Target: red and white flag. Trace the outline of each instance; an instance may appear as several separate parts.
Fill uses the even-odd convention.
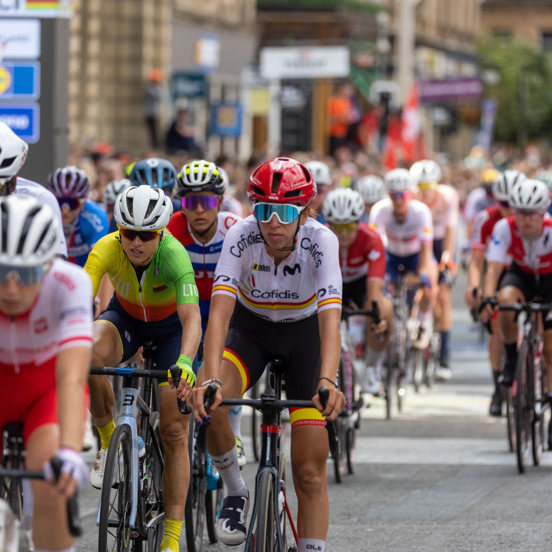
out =
[[[410,164],[419,159],[422,153],[420,150],[421,146],[420,142],[422,137],[421,118],[419,105],[418,84],[414,81],[410,89],[407,101],[402,113],[402,120],[401,139],[404,156],[404,160]]]

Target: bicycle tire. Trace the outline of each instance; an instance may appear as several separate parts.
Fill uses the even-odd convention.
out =
[[[131,428],[126,424],[116,426],[108,449],[101,493],[98,544],[98,552],[107,552],[113,550],[120,552],[129,552],[132,543],[129,522],[129,518],[131,506]]]
[[[223,485],[222,478],[219,476],[216,490],[208,490],[205,499],[206,522],[205,523],[210,544],[213,544],[217,542],[216,529],[216,521],[223,498]]]
[[[412,382],[415,392],[419,393],[423,382],[423,378],[424,366],[426,360],[425,357],[425,351],[420,349],[413,349],[413,353],[411,355],[411,364]]]
[[[516,369],[516,385],[517,383],[515,409],[517,450],[516,451],[517,464],[519,473],[525,473],[528,463],[529,454],[532,449],[531,440],[531,436],[532,432],[531,427],[532,408],[530,403],[529,378],[529,374],[532,370],[531,366],[532,360],[531,356],[532,352],[528,342],[523,342],[519,351]]]
[[[257,500],[258,508],[256,521],[255,540],[254,548],[255,552],[274,552],[278,550],[277,545],[276,515],[274,509],[274,495],[275,475],[269,470],[263,470],[259,478],[259,482],[257,492]]]
[[[532,362],[533,371],[532,375],[533,387],[533,403],[532,440],[532,453],[534,466],[539,466],[544,450],[545,428],[545,417],[547,410],[547,402],[543,402],[543,396],[536,397],[536,390],[537,386],[535,384],[538,378],[539,383],[538,388],[542,389],[546,389],[544,378],[544,359],[540,355],[538,367]],[[537,400],[540,405],[539,414],[536,409]]]
[[[203,537],[206,515],[207,477],[205,471],[205,451],[201,451],[195,446],[194,431],[194,421],[190,419],[188,442],[188,447],[190,462],[190,480],[186,502],[185,511],[185,523],[186,539],[188,552],[200,552],[203,544]]]
[[[345,472],[345,462],[346,432],[348,415],[347,414],[347,405],[339,414],[335,421],[336,429],[339,441],[339,446],[337,451],[332,456],[334,467],[334,474],[336,483],[340,484],[343,480],[343,475]],[[340,360],[338,370],[338,378],[340,390],[345,393],[346,391],[346,377],[344,365],[345,360],[343,351],[340,356]]]
[[[348,427],[346,433],[346,448],[347,466],[347,470],[349,474],[354,474],[354,466],[356,458],[356,431],[354,427]]]
[[[517,452],[517,438],[515,416],[515,393],[517,386],[515,383],[512,387],[507,388],[506,395],[506,418],[507,422],[506,425],[509,448],[510,452]]]

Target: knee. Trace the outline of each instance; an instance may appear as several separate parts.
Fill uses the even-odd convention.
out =
[[[314,496],[318,495],[326,489],[326,475],[324,469],[311,462],[308,462],[296,467],[293,475],[294,481],[297,491],[305,495],[310,495]]]
[[[167,449],[183,446],[187,448],[188,432],[188,417],[184,417],[185,423],[179,420],[170,420],[164,423],[162,423],[160,429],[161,437],[164,447]]]

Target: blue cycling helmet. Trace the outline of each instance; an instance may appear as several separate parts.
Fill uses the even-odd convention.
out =
[[[129,176],[130,180],[133,186],[147,185],[153,188],[163,189],[165,191],[171,191],[176,183],[177,174],[173,165],[167,160],[160,158],[149,158],[136,162]]]

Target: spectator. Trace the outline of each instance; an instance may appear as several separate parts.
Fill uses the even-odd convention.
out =
[[[145,110],[146,122],[149,134],[150,146],[155,150],[159,148],[158,134],[162,105],[165,92],[162,84],[163,80],[163,72],[159,69],[154,69],[149,72],[145,93]]]
[[[203,157],[201,150],[194,137],[194,128],[190,121],[190,112],[186,109],[179,109],[175,118],[170,126],[166,136],[166,147],[169,154],[176,154],[185,151],[191,156],[199,157]]]

